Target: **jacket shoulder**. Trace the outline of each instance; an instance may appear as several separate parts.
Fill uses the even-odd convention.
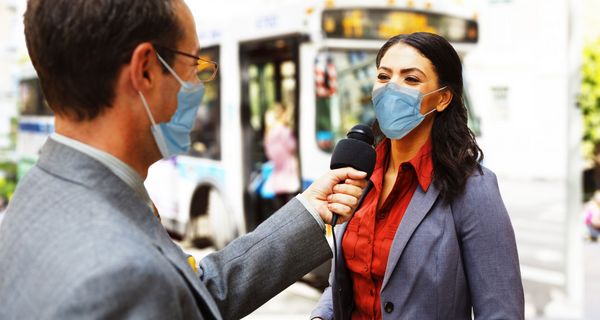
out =
[[[503,222],[509,220],[508,213],[504,204],[500,191],[497,178],[494,172],[487,168],[482,166],[481,171],[477,170],[468,178],[463,194],[454,199],[451,205],[454,218],[459,230],[472,227],[474,228],[478,223],[491,224]]]

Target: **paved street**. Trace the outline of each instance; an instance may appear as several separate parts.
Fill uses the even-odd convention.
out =
[[[584,243],[584,250],[585,271],[584,286],[584,313],[585,319],[600,319],[600,305],[599,301],[600,295],[600,242],[598,243]]]
[[[565,215],[566,205],[565,185],[561,182],[555,181],[522,181],[499,178],[499,183],[502,195],[510,215],[515,230],[521,265],[521,269],[525,292],[526,308],[526,315],[528,319],[578,319],[580,315],[576,311],[576,306],[571,305],[566,296],[566,245],[566,219]],[[576,235],[578,241],[583,238],[583,233]],[[578,267],[583,268],[579,262]]]

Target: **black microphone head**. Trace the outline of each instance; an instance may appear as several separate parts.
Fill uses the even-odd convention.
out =
[[[347,136],[348,138],[340,140],[336,145],[331,158],[330,168],[334,169],[346,167],[350,167],[367,173],[367,179],[369,179],[374,170],[376,159],[376,154],[372,145],[374,140],[374,137],[371,128],[365,125],[360,124],[353,127],[349,132]]]
[[[351,128],[347,135],[348,138],[360,140],[370,145],[374,145],[374,136],[372,130],[369,126],[362,124],[358,124]]]

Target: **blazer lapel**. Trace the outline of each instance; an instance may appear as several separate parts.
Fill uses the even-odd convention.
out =
[[[121,209],[114,214],[122,214],[134,226],[141,231],[176,268],[186,281],[196,297],[204,312],[211,312],[214,319],[221,319],[218,308],[207,288],[201,284],[200,276],[196,275],[187,263],[187,258],[181,249],[171,240],[166,231],[147,204],[128,186],[101,163],[90,157],[72,148],[59,143],[49,138],[44,146],[37,164],[40,168],[62,178],[85,186],[94,191],[104,195],[108,201],[114,202],[115,207]]]
[[[187,256],[176,244],[172,242],[165,229],[161,227],[162,228],[156,230],[157,241],[155,243],[159,249],[176,268],[185,279],[188,284],[195,292],[195,296],[197,296],[197,301],[200,306],[204,316],[208,318],[221,319],[220,312],[209,291],[201,282],[201,276],[195,273],[187,261]],[[211,313],[213,317],[208,317],[207,311]]]
[[[418,186],[397,230],[389,254],[381,290],[384,290],[395,268],[397,263],[401,256],[403,251],[415,230],[430,210],[439,195],[439,191],[432,183],[426,193]]]
[[[343,257],[342,248],[342,239],[344,235],[348,225],[349,221],[346,222],[336,227],[335,228],[336,239],[337,249],[337,253],[335,258],[338,259],[338,263],[342,263],[345,264]]]
[[[157,249],[177,270],[187,283],[189,288],[193,291],[194,295],[203,315],[207,319],[221,319],[220,312],[215,302],[207,288],[201,283],[200,276],[196,274],[188,263],[186,254],[171,239],[166,230],[155,216],[148,206],[142,201],[136,201],[136,204],[126,203],[122,203],[123,206],[131,208],[136,212],[144,212],[144,216],[135,214],[130,215],[133,219],[135,224],[146,234]]]

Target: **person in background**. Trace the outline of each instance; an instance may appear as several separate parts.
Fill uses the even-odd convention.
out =
[[[600,191],[596,190],[594,193],[593,198],[589,200],[585,206],[584,210],[585,214],[585,224],[587,228],[588,232],[588,236],[590,241],[595,242],[598,240],[598,236],[600,236]]]
[[[267,113],[266,122],[266,129],[264,137],[264,147],[267,158],[273,163],[273,169],[269,179],[270,186],[275,194],[275,209],[278,209],[290,200],[300,189],[300,179],[297,156],[297,142],[293,130],[290,125],[290,115],[281,103],[276,102]]]
[[[21,181],[10,203],[0,230],[0,319],[240,319],[332,256],[325,235],[324,223],[330,223],[334,211],[343,221],[348,219],[366,183],[364,173],[348,168],[328,172],[252,232],[232,242],[224,249],[205,257],[199,264],[191,259],[169,238],[143,185],[149,166],[158,160],[189,151],[192,125],[204,93],[204,83],[215,77],[216,63],[198,58],[199,46],[193,16],[183,0],[29,0],[24,18],[27,47],[48,103],[55,113],[55,132],[43,146],[38,162]]]
[[[384,44],[376,58],[377,77],[374,82],[372,99],[377,121],[374,130],[381,140],[376,149],[377,157],[375,169],[370,179],[374,186],[355,215],[349,222],[337,227],[338,269],[333,269],[330,278],[331,286],[326,289],[312,314],[312,319],[473,319],[496,319],[524,319],[524,297],[514,232],[506,209],[502,200],[494,173],[480,164],[483,154],[467,124],[467,112],[462,98],[463,86],[461,61],[452,46],[441,36],[429,33],[414,33],[392,37]]]

